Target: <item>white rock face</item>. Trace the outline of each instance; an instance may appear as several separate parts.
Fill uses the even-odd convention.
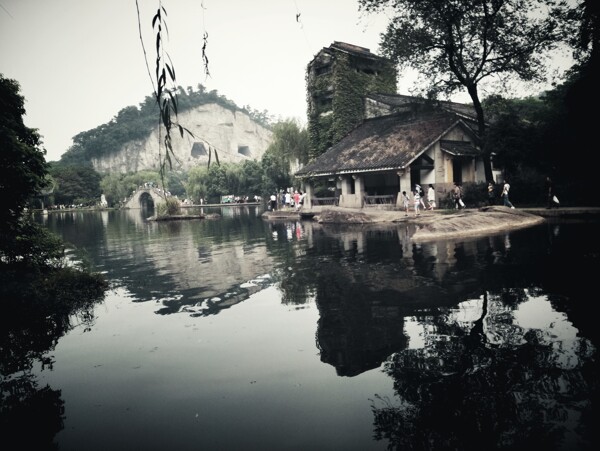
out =
[[[241,162],[245,160],[260,160],[272,141],[272,132],[254,121],[245,113],[232,111],[212,102],[178,114],[177,122],[189,131],[195,136],[185,133],[182,139],[178,129],[173,128],[171,134],[174,156],[172,163],[173,169],[187,171],[193,167],[208,164],[209,149],[212,149],[211,162],[216,162],[215,149],[220,162]],[[146,170],[158,170],[160,165],[159,160],[159,142],[158,131],[154,130],[145,141],[131,141],[115,152],[92,160],[93,168],[100,173],[128,173]],[[164,140],[164,130],[161,126],[160,155],[164,158],[165,151]]]

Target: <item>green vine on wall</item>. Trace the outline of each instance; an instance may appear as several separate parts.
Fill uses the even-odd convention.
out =
[[[366,60],[346,53],[334,51],[334,55],[330,55],[330,62],[325,58],[320,61],[318,56],[314,65],[321,64],[322,74],[316,75],[316,68],[309,68],[306,77],[307,84],[308,128],[310,143],[310,156],[311,160],[324,153],[327,149],[347,135],[350,131],[361,123],[365,115],[364,96],[370,93],[396,93],[396,71],[391,62],[387,60]]]

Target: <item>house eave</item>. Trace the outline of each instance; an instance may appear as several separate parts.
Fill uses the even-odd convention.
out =
[[[370,168],[356,169],[349,169],[332,171],[322,172],[311,172],[311,173],[295,175],[297,178],[301,179],[316,178],[346,175],[359,174],[364,173],[383,172],[404,170],[406,166],[389,166],[385,167]]]

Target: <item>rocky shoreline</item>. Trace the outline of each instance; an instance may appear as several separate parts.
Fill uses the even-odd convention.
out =
[[[268,220],[287,219],[291,218],[312,220],[322,224],[340,224],[360,226],[369,225],[390,225],[408,223],[415,225],[415,231],[411,238],[415,241],[426,241],[440,239],[460,238],[492,234],[537,225],[547,221],[543,216],[516,209],[512,209],[502,206],[492,206],[479,209],[425,211],[416,216],[413,211],[407,214],[403,211],[371,209],[363,209],[359,210],[336,207],[329,207],[316,211],[305,212],[285,211],[265,212],[262,217]]]

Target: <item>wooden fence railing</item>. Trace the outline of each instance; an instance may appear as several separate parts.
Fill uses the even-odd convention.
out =
[[[319,206],[330,205],[337,206],[338,204],[339,198],[337,197],[314,197],[310,199],[313,206]]]
[[[365,207],[369,206],[380,205],[391,205],[395,204],[396,199],[396,195],[392,194],[393,195],[378,195],[368,196],[368,195],[364,197],[365,201]]]

